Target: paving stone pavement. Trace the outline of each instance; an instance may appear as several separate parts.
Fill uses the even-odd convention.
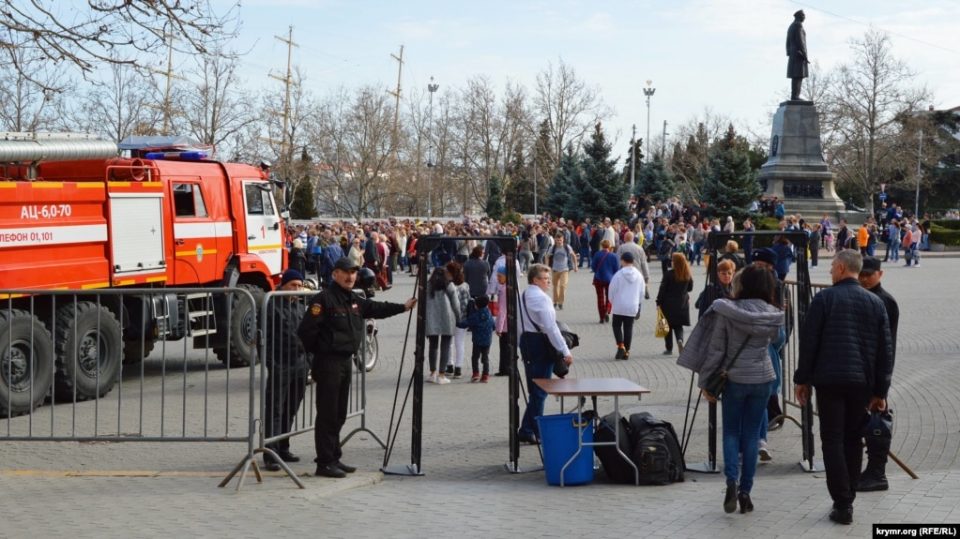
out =
[[[872,522],[960,523],[960,399],[951,385],[960,360],[960,333],[953,322],[960,285],[955,276],[960,260],[928,256],[920,269],[887,267],[884,284],[901,304],[899,350],[890,401],[896,414],[893,450],[921,476],[914,481],[891,462],[888,468],[891,490],[857,497],[854,526],[840,527],[827,520],[830,503],[822,473],[804,474],[796,464],[800,458],[799,429],[790,424],[770,436],[775,462],[760,466],[754,490],[756,511],[748,515],[722,513],[723,479],[719,475],[687,474],[687,482],[661,487],[638,487],[606,484],[600,473],[593,485],[561,489],[545,485],[542,472],[510,475],[501,467],[507,460],[507,381],[496,377],[488,384],[470,384],[466,378],[445,386],[424,387],[423,477],[383,476],[378,472],[384,453],[368,434],[360,433],[345,446],[345,460],[362,468],[346,481],[304,477],[308,489],[300,490],[280,474],[268,474],[262,485],[249,475],[243,491],[215,486],[245,452],[242,444],[140,443],[0,442],[0,504],[7,509],[0,521],[0,537],[290,536],[311,533],[326,537],[418,537],[451,534],[466,537],[625,537],[796,537],[869,536]],[[653,390],[639,402],[621,403],[624,408],[643,408],[682,426],[690,376],[670,357],[661,355],[662,343],[652,337],[653,301],[645,302],[630,361],[613,361],[614,344],[609,325],[597,325],[589,270],[571,277],[569,298],[559,316],[582,336],[572,375],[579,377],[623,376]],[[381,363],[368,377],[369,427],[382,437],[386,435],[399,369],[407,318],[403,315],[380,323]],[[235,369],[227,386],[224,370],[212,365],[207,373],[193,359],[188,380],[193,385],[207,375],[216,391],[245,387],[247,377]],[[407,463],[410,455],[410,407],[405,412],[391,464]],[[706,459],[706,420],[702,409],[687,456],[690,463]],[[398,275],[396,287],[380,297],[400,301],[412,291],[412,278]],[[312,454],[312,436],[295,437],[292,450],[301,455]],[[535,448],[522,447],[521,464],[526,470],[540,463]],[[245,410],[241,399],[231,405],[230,422],[242,426]],[[829,282],[828,263],[812,270],[813,282]],[[408,350],[401,378],[404,389],[411,369],[412,350]],[[183,422],[187,430],[198,428],[203,419],[191,416]],[[312,471],[306,460],[292,467],[303,475]],[[600,399],[601,412],[612,409],[611,399]],[[559,403],[549,400],[547,413],[559,410]],[[701,268],[696,274],[698,290],[703,281]],[[4,436],[6,420],[0,420],[0,439]],[[653,275],[654,292],[661,278]]]

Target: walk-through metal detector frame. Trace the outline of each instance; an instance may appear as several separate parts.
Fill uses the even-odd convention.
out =
[[[729,240],[739,240],[742,246],[744,238],[786,237],[796,248],[796,259],[794,263],[797,273],[797,297],[792,298],[797,304],[797,316],[794,338],[799,338],[799,330],[803,325],[812,297],[812,292],[806,254],[809,237],[802,231],[742,231],[740,232],[711,232],[708,236],[708,247],[710,254],[708,265],[708,276],[705,286],[706,292],[712,290],[712,284],[718,282],[717,269],[718,255]],[[815,461],[814,435],[812,430],[813,422],[813,412],[812,403],[808,402],[801,410],[801,417],[799,421],[787,413],[787,407],[783,406],[783,415],[777,419],[789,419],[800,426],[803,455],[799,464],[807,473],[822,470],[822,464]],[[708,404],[708,460],[701,463],[686,464],[686,469],[693,472],[710,473],[719,473],[717,462],[717,403]],[[781,392],[787,391],[786,384],[782,384]],[[686,439],[682,447],[686,448]],[[691,419],[690,432],[693,427]],[[789,312],[785,312],[785,316],[789,316]],[[698,395],[697,406],[700,400]],[[688,436],[685,431],[684,438]],[[688,395],[688,407],[690,399]]]
[[[413,393],[410,463],[390,466],[389,461],[396,437],[389,437],[382,471],[386,474],[412,476],[424,475],[422,464],[423,375],[426,347],[425,323],[426,311],[425,299],[428,279],[428,256],[445,240],[464,241],[468,240],[493,241],[505,257],[507,272],[507,314],[510,370],[508,386],[509,442],[509,460],[505,466],[512,473],[521,473],[519,462],[519,440],[518,435],[519,421],[520,378],[517,361],[518,340],[517,329],[517,306],[519,286],[516,268],[517,239],[511,236],[461,236],[425,235],[418,238],[416,247],[418,259],[417,288],[416,336],[415,341],[414,367],[410,382]]]

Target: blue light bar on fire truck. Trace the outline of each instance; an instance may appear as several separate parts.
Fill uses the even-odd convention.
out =
[[[118,146],[121,150],[129,152],[129,157],[135,158],[139,157],[154,160],[185,160],[194,161],[209,158],[213,153],[213,147],[184,136],[131,136],[123,140]]]
[[[193,161],[205,159],[209,156],[206,151],[195,151],[175,151],[153,152],[148,152],[143,155],[144,158],[154,160],[169,159],[187,161]]]

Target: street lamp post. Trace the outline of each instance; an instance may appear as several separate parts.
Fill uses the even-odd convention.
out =
[[[434,93],[439,89],[439,84],[433,82],[435,77],[431,76],[428,85],[429,98],[428,119],[428,155],[427,166],[429,170],[428,175],[427,209],[428,217],[433,218],[432,207],[432,187],[434,170],[435,166],[432,160],[433,143],[432,136],[432,104]]]
[[[630,188],[629,195],[632,196],[634,192],[635,182],[635,163],[636,159],[635,144],[636,127],[634,123],[632,126],[632,137],[630,142],[631,148],[631,156],[630,179]],[[648,115],[649,118],[649,112]]]
[[[655,93],[656,89],[652,87],[652,80],[647,80],[646,85],[647,87],[643,89],[644,95],[646,96],[647,118],[647,158],[651,154],[650,139],[650,99]]]
[[[916,185],[915,208],[914,215],[916,219],[920,219],[919,208],[920,186],[922,171],[922,162],[923,140],[923,132],[921,128],[918,137],[919,140],[918,147],[917,180]]]

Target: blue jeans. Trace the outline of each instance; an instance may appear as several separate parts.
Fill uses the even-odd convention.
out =
[[[892,240],[892,239],[888,241],[887,246],[885,257],[885,261],[899,261],[899,254],[900,242],[897,240]]]
[[[771,384],[771,395],[775,395],[779,393],[782,376],[781,352],[783,351],[786,341],[786,336],[785,327],[781,326],[779,330],[778,337],[768,345],[768,352],[770,356],[776,376],[776,379]],[[760,425],[759,434],[759,440],[767,441],[768,431],[768,426],[770,419],[765,406],[763,420]]]
[[[765,415],[768,398],[772,391],[773,383],[749,384],[741,384],[728,381],[722,396],[722,415],[724,471],[727,481],[739,481],[739,491],[749,493],[752,488],[759,452],[759,431]]]
[[[528,402],[519,430],[521,434],[539,436],[539,430],[535,418],[542,415],[547,393],[532,381],[536,378],[551,378],[553,370],[552,350],[544,334],[528,332],[524,332],[520,338],[519,346],[525,371],[528,395]]]

